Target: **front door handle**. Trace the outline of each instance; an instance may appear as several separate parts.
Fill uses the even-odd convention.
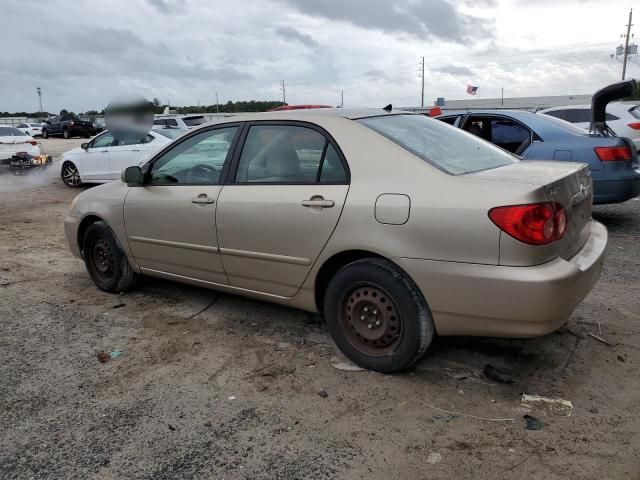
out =
[[[195,197],[191,197],[191,202],[195,204],[213,204],[215,201],[215,199],[203,193]]]
[[[300,203],[304,206],[307,207],[326,208],[330,208],[333,207],[336,203],[332,200],[316,199],[310,199],[308,200],[304,200]]]

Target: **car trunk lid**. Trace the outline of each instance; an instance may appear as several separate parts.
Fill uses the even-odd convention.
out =
[[[566,234],[559,240],[546,245],[528,245],[509,236],[503,232],[501,236],[500,255],[500,264],[536,264],[543,263],[559,256],[566,259],[572,257],[584,244],[589,237],[593,194],[593,186],[588,164],[550,161],[522,161],[507,166],[467,175],[471,178],[495,182],[522,185],[522,189],[515,189],[518,194],[514,195],[514,190],[509,188],[511,199],[506,198],[503,205],[513,205],[530,203],[557,202],[565,209],[567,217]]]
[[[636,80],[627,80],[609,85],[594,93],[591,104],[591,119],[589,131],[595,133],[605,136],[616,136],[606,123],[606,107],[609,103],[632,95],[636,87]]]

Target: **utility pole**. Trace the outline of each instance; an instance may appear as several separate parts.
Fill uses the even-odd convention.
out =
[[[502,86],[501,91],[501,106],[504,106],[504,89]]]
[[[286,106],[286,97],[285,82],[286,81],[282,80],[282,84],[281,86],[283,97],[283,102]]]
[[[344,105],[344,93],[342,89],[341,91],[341,101],[340,105],[342,109]]]
[[[216,90],[215,94],[216,100],[216,113],[219,113],[219,106],[218,97],[218,93]]]
[[[43,112],[42,95],[42,91],[41,87],[37,87],[37,94],[39,98],[40,115],[43,116]]]
[[[421,59],[420,64],[421,70],[418,75],[421,79],[421,107],[424,107],[424,91],[425,71],[424,73],[425,65],[424,56],[422,56]]]
[[[627,31],[625,40],[624,57],[623,61],[622,80],[625,80],[627,63],[630,32],[632,25],[632,9],[630,9],[629,15],[629,19],[627,27]]]

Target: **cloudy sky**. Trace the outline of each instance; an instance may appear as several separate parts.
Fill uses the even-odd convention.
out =
[[[620,78],[622,63],[611,56],[624,30],[630,5],[627,1],[561,0],[85,0],[1,0],[0,5],[0,29],[3,33],[0,60],[0,111],[38,111],[36,86],[42,87],[44,108],[48,111],[102,109],[110,99],[122,93],[136,93],[176,105],[214,104],[217,90],[219,100],[282,99],[280,83],[284,78],[288,103],[316,103],[339,104],[342,89],[345,106],[418,105],[420,100],[419,58],[425,57],[425,104],[431,104],[436,97],[464,98],[467,83],[479,86],[479,97],[499,97],[502,86],[506,96],[585,94]],[[629,68],[630,76],[640,76],[640,66],[633,62]]]

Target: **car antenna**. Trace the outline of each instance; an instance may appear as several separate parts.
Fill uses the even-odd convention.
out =
[[[392,104],[389,104],[383,108],[384,111],[391,112],[393,107],[392,108]]]

